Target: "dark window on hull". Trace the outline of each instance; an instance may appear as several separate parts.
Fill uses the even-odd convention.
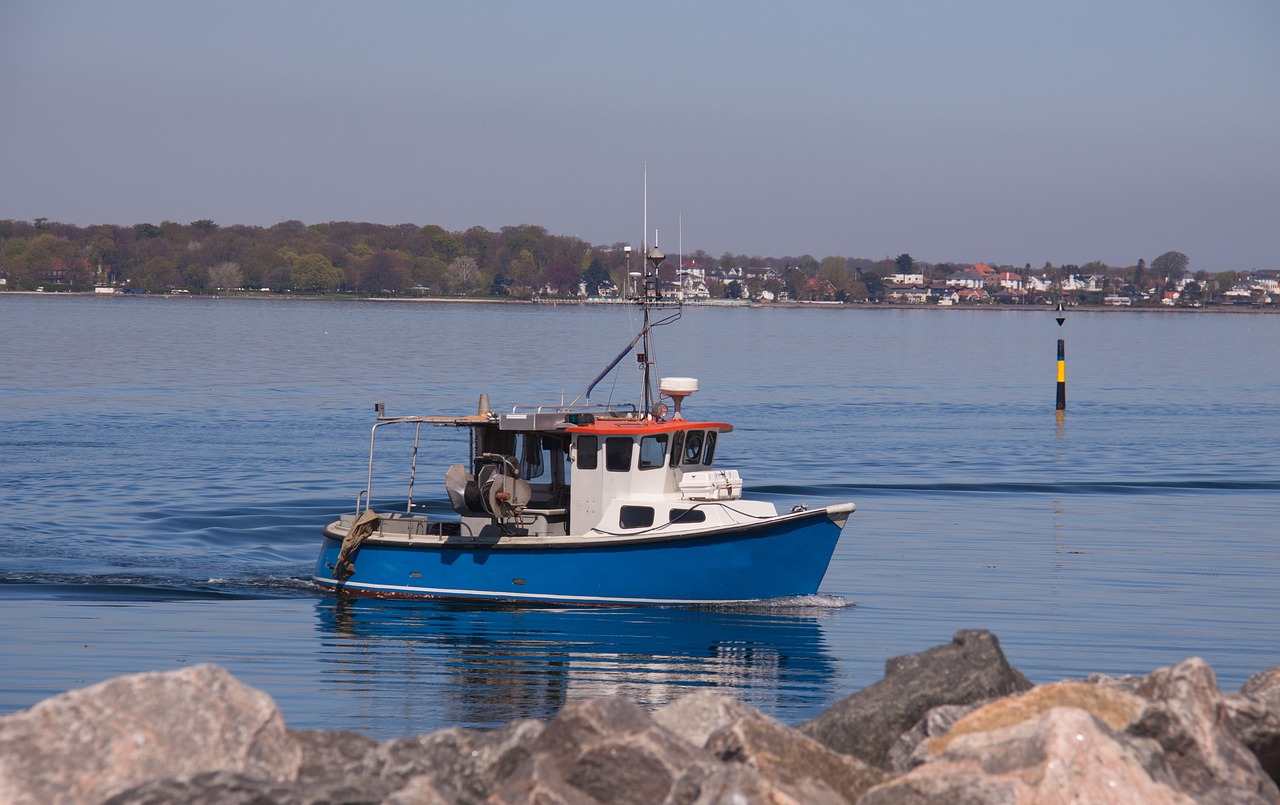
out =
[[[670,509],[670,522],[682,524],[689,523],[701,523],[706,521],[706,516],[705,512],[699,509]]]
[[[654,521],[654,508],[646,506],[622,506],[620,510],[620,526],[625,529],[642,528],[653,526]]]

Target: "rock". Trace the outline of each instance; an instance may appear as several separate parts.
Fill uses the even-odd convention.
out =
[[[912,728],[930,709],[943,705],[962,705],[1029,690],[1032,686],[1026,678],[1010,667],[995,636],[985,631],[962,631],[956,633],[951,644],[933,648],[921,653],[887,660],[884,679],[848,697],[800,727],[801,731],[835,751],[853,755],[876,767],[884,767],[890,748],[901,734]]]
[[[298,776],[299,781],[310,781],[367,775],[372,763],[371,755],[379,746],[377,741],[357,733],[338,730],[290,730],[290,735],[301,751],[301,760]]]
[[[655,710],[652,716],[657,723],[695,746],[704,747],[711,734],[739,719],[748,717],[759,711],[734,698],[706,690],[701,690],[684,696]]]
[[[865,792],[886,779],[885,773],[852,756],[834,752],[805,735],[757,711],[752,711],[713,733],[705,747],[722,761],[741,763],[780,788],[795,792],[801,801],[814,802],[819,795],[827,793],[827,800],[854,802]]]
[[[267,781],[220,770],[191,776],[186,775],[150,782],[121,793],[105,801],[102,805],[170,805],[177,803],[192,805],[379,805],[395,792],[395,787],[384,781],[362,778],[339,781],[299,782],[287,783]]]
[[[1275,783],[1263,770],[1257,757],[1238,740],[1227,727],[1227,706],[1219,692],[1212,669],[1202,659],[1194,658],[1168,668],[1159,669],[1148,676],[1137,692],[1150,701],[1142,716],[1128,729],[1131,734],[1156,740],[1162,748],[1180,787],[1201,802],[1224,803],[1280,803],[1280,792]]]
[[[1273,709],[1280,708],[1280,665],[1270,667],[1251,676],[1242,686],[1240,692],[1241,694],[1251,696],[1266,702],[1269,707]]]
[[[699,797],[703,784],[721,765],[710,753],[689,743],[662,727],[638,706],[620,697],[575,701],[565,705],[530,746],[531,756],[494,795],[495,802],[594,802],[647,804],[669,802],[692,803]]]
[[[1247,680],[1238,694],[1223,697],[1227,707],[1227,727],[1258,759],[1263,770],[1280,786],[1280,666],[1273,666],[1254,675]]]
[[[888,772],[895,775],[903,774],[932,759],[933,755],[925,744],[928,739],[944,735],[961,718],[986,703],[983,702],[965,705],[944,705],[930,709],[922,719],[910,730],[900,735],[890,749],[886,758],[885,767]]]
[[[378,746],[367,756],[365,774],[403,784],[418,776],[427,779],[454,803],[483,803],[531,754],[531,748],[544,729],[542,722],[522,718],[498,730],[480,730],[449,728],[414,738],[389,740]]]
[[[14,805],[99,802],[153,780],[212,772],[223,772],[271,782],[290,782],[297,777],[302,752],[289,735],[280,712],[269,696],[237,681],[226,671],[213,665],[199,665],[177,671],[126,676],[47,699],[30,709],[0,718],[0,801]]]
[[[1084,709],[1056,707],[1004,727],[954,736],[936,759],[871,790],[858,801],[858,805],[992,805],[996,803],[1036,803],[1040,805],[1090,803],[1191,805],[1195,800],[1172,787],[1173,778],[1162,766],[1154,743],[1116,733]]]
[[[927,749],[935,754],[942,752],[951,741],[965,734],[990,731],[1018,724],[1036,717],[1056,707],[1071,707],[1089,712],[1113,730],[1122,730],[1133,722],[1143,711],[1145,704],[1142,698],[1117,690],[1077,681],[1064,681],[1036,687],[1024,694],[997,700],[976,709],[957,720],[949,731],[927,741]]]

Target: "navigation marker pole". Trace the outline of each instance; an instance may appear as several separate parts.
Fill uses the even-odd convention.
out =
[[[1057,386],[1056,411],[1064,411],[1066,407],[1065,372],[1065,340],[1060,338],[1057,342]],[[1060,328],[1064,324],[1065,320],[1062,303],[1058,303],[1058,315],[1056,320]]]

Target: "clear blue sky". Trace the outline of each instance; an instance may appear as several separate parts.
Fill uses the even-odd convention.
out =
[[[80,225],[195,220],[268,225],[284,220],[438,224],[450,230],[532,223],[599,244],[641,239],[643,167],[648,163],[650,223],[665,250],[701,248],[719,254],[886,257],[906,251],[921,260],[1130,264],[1174,249],[1189,255],[1192,269],[1280,268],[1280,2],[1273,0],[1171,0],[779,2],[320,2],[286,0],[242,2],[0,0],[0,218],[51,219]]]

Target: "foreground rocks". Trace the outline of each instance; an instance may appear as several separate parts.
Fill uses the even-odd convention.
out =
[[[494,731],[451,728],[416,737],[379,742],[350,732],[288,730],[272,700],[212,665],[125,677],[49,699],[28,710],[0,718],[0,803],[309,803],[474,803],[576,805],[603,803],[772,803],[887,805],[891,803],[1280,803],[1280,665],[1257,674],[1236,693],[1220,693],[1210,666],[1196,658],[1142,677],[1102,677],[1034,686],[1009,665],[991,633],[959,632],[951,644],[887,661],[885,679],[854,694],[806,724],[793,729],[732,698],[701,690],[650,713],[619,697],[571,702],[551,721],[521,720]]]

